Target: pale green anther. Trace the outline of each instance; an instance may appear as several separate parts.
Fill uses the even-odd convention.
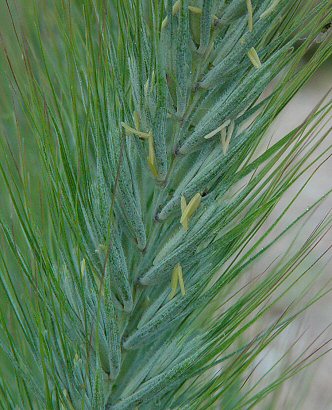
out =
[[[231,139],[232,138],[235,126],[235,123],[233,119],[232,122],[231,120],[229,126],[227,129],[223,129],[221,135],[221,142],[224,155],[226,155]]]
[[[184,201],[181,197],[181,209],[182,213],[180,221],[185,231],[187,231],[189,227],[189,220],[191,216],[192,216],[199,206],[201,202],[202,197],[200,193],[198,193],[189,201],[188,205],[184,206],[185,204],[185,198]]]
[[[181,213],[183,214],[187,206],[186,200],[184,196],[181,196]]]
[[[172,8],[172,15],[175,16],[179,11],[181,7],[181,4],[182,0],[177,0],[174,4]],[[166,28],[168,24],[168,17],[164,17],[166,18],[162,21],[162,29]]]
[[[202,9],[200,7],[190,6],[188,8],[193,14],[202,15]]]
[[[81,266],[80,269],[81,273],[81,277],[83,277],[85,275],[86,263],[85,259],[83,258],[81,262]]]
[[[138,130],[131,127],[127,124],[123,122],[121,122],[121,125],[125,130],[127,134],[128,135],[132,134],[136,135],[140,138],[145,139],[149,139],[149,138],[151,134],[150,132],[143,132]]]
[[[150,169],[154,177],[156,177],[158,176],[158,172],[156,167],[155,154],[154,141],[152,133],[149,137],[148,141],[149,145],[147,161]]]
[[[206,135],[204,137],[205,139],[209,139],[213,137],[224,129],[230,124],[231,120],[227,120],[221,125],[217,128]]]
[[[136,111],[134,111],[133,116],[135,126],[136,130],[139,130],[140,128],[140,116],[138,112]]]
[[[254,67],[257,69],[261,68],[262,65],[258,55],[254,47],[252,47],[248,52],[248,56]]]
[[[172,298],[176,295],[178,284],[180,285],[181,294],[184,296],[186,293],[184,284],[182,268],[180,264],[178,262],[174,268],[172,273],[171,282],[171,292],[169,296],[169,299],[174,299]]]

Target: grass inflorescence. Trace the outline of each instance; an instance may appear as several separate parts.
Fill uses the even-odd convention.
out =
[[[331,36],[326,36],[308,57],[308,50],[332,18],[331,1],[318,2],[291,0],[144,0],[78,1],[30,2],[31,11],[20,12],[17,4],[2,5],[9,29],[1,39],[4,100],[14,102],[4,109],[14,120],[2,119],[1,189],[8,200],[0,214],[2,249],[0,253],[0,347],[1,351],[0,408],[63,409],[163,409],[252,408],[265,400],[324,351],[305,352],[277,373],[267,371],[265,384],[254,379],[258,358],[279,335],[327,290],[310,293],[307,278],[325,255],[313,252],[331,226],[330,214],[310,234],[293,243],[261,273],[257,271],[254,278],[248,274],[286,236],[296,230],[330,194],[319,197],[293,220],[288,213],[323,162],[331,155],[331,145],[326,146],[332,104],[326,97],[297,128],[277,140],[269,139],[268,129],[295,94],[332,54]],[[270,310],[297,288],[301,289],[275,322],[268,319]]]

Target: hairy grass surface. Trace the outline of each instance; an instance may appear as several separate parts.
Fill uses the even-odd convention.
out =
[[[327,96],[297,128],[275,141],[268,132],[270,126],[294,95],[332,54],[332,43],[328,28],[332,19],[332,1],[264,0],[179,0],[45,1],[2,4],[4,27],[1,39],[2,99],[0,172],[4,206],[1,210],[0,301],[0,406],[4,409],[205,409],[214,408],[237,409],[277,406],[280,386],[329,349],[324,342],[320,349],[304,348],[303,353],[291,358],[291,346],[259,377],[255,371],[272,341],[317,300],[329,291],[329,284],[313,293],[315,278],[308,274],[321,268],[329,251],[315,252],[315,248],[331,227],[331,214],[327,215],[309,235],[302,235],[301,227],[331,192],[318,198],[293,220],[288,214],[317,170],[331,155],[330,135],[331,101]],[[281,255],[271,257],[267,268],[253,276],[247,274],[263,256],[270,255],[283,237],[290,233],[294,239]],[[285,308],[276,321],[268,320],[271,309],[285,299]]]

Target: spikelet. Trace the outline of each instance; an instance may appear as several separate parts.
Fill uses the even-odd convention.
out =
[[[109,259],[107,260],[106,269],[106,275],[107,280],[111,281],[116,291],[117,296],[126,312],[131,312],[133,305],[132,291],[129,279],[129,274],[126,259],[121,240],[121,237],[118,229],[114,229],[113,234],[111,246],[109,252],[106,253]]]
[[[184,155],[197,150],[202,143],[202,139],[206,133],[215,129],[221,123],[231,116],[235,118],[246,108],[249,103],[255,100],[262,92],[277,72],[279,72],[279,66],[275,63],[287,52],[287,48],[285,47],[272,55],[270,58],[265,61],[260,70],[252,70],[244,80],[230,93],[225,93],[210,110],[207,111],[195,126],[194,130],[187,136],[177,149],[177,153]]]
[[[163,329],[168,328],[168,323],[174,321],[174,319],[182,317],[179,315],[183,309],[184,304],[192,302],[195,294],[200,289],[200,284],[198,283],[189,289],[188,290],[184,298],[179,298],[165,305],[146,323],[140,328],[133,331],[124,342],[123,345],[126,350],[136,349],[152,340]]]
[[[215,23],[219,20],[217,16],[212,15],[212,8],[213,4],[212,0],[204,0],[201,15],[202,13],[200,24],[200,45],[197,53],[203,54],[208,50],[211,36],[211,22]],[[211,48],[213,43],[212,41],[210,46]]]
[[[158,69],[157,74],[156,89],[157,95],[158,93],[156,110],[154,115],[152,132],[153,136],[149,141],[149,156],[152,161],[149,162],[154,176],[160,181],[165,181],[168,169],[167,150],[166,136],[167,134],[167,112],[166,108],[167,104],[167,85],[164,76],[164,71]],[[154,171],[156,171],[156,175]]]
[[[121,341],[117,319],[117,315],[114,306],[112,294],[109,285],[111,280],[107,280],[105,288],[105,314],[107,337],[109,345],[108,348],[109,370],[109,375],[112,379],[116,379],[119,373],[121,366]]]
[[[206,74],[200,82],[199,85],[202,88],[208,88],[212,87],[226,75],[231,75],[233,70],[238,67],[237,64],[242,58],[244,52],[251,48],[257,46],[257,38],[258,38],[268,31],[271,24],[271,18],[266,18],[268,19],[260,20],[255,26],[255,31],[254,35],[248,31],[243,37],[242,45],[237,36],[235,38],[237,43],[230,43],[232,48],[229,48],[229,53],[227,54],[227,58],[222,58],[218,59],[218,63],[210,70]],[[234,35],[236,32],[234,30]]]
[[[188,100],[191,81],[190,67],[191,61],[191,55],[189,51],[189,47],[191,38],[190,34],[189,19],[188,0],[182,0],[182,5],[179,15],[179,21],[176,40],[176,50],[175,73],[177,78],[176,99],[177,114],[181,119],[186,109]]]
[[[220,19],[220,23],[223,24],[227,24],[227,25],[241,17],[245,14],[246,10],[246,6],[244,0],[232,0],[225,9],[221,18]]]

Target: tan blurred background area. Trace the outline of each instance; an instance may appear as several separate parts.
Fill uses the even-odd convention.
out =
[[[299,376],[298,382],[289,381],[286,391],[287,396],[293,396],[293,400],[287,399],[287,403],[292,403],[291,410],[294,403],[298,403],[297,408],[303,410],[332,410],[332,351],[322,358],[306,371],[305,377]],[[294,98],[279,117],[273,129],[276,137],[284,135],[298,125],[304,119],[326,94],[328,90],[332,88],[332,61],[328,61],[310,81]],[[307,311],[301,322],[295,321],[282,337],[290,339],[301,333],[301,341],[295,348],[300,350],[309,344],[332,323],[332,293],[330,292]],[[316,173],[301,196],[301,202],[292,210],[290,217],[296,217],[301,206],[306,207],[332,188],[332,158],[329,158]],[[305,233],[311,232],[320,221],[331,211],[332,205],[331,195],[319,208],[307,222]],[[321,268],[323,272],[317,276],[316,289],[331,286],[332,276],[332,260],[330,251],[330,257]],[[332,245],[332,232],[330,230],[313,253],[317,255]],[[326,330],[319,343],[332,338],[332,327]],[[332,131],[325,140],[325,148],[331,145]],[[280,244],[281,249],[287,249],[289,237]],[[288,404],[284,404],[283,409],[288,410]],[[332,126],[331,120],[325,129]],[[271,349],[279,349],[277,344]],[[314,271],[311,275],[315,275]],[[280,314],[280,310],[276,315]]]

